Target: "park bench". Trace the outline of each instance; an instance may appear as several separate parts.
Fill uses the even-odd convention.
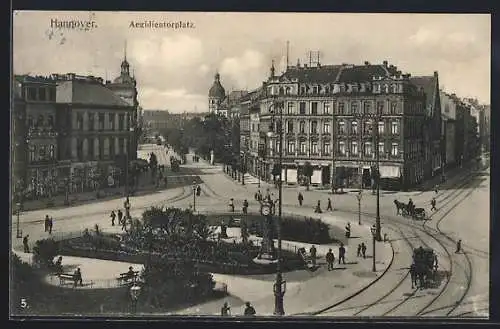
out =
[[[116,279],[120,282],[118,283],[127,283],[130,279],[135,280],[139,274],[139,271],[133,271],[133,274],[129,273],[131,272],[120,273],[119,277]]]
[[[73,274],[67,273],[63,273],[58,275],[60,281],[60,285],[62,285],[67,281],[75,282],[75,276]]]

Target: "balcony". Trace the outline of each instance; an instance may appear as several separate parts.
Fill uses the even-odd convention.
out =
[[[39,138],[54,138],[58,136],[58,132],[56,131],[51,127],[43,127],[41,128],[30,128],[28,131],[27,137],[30,139]]]

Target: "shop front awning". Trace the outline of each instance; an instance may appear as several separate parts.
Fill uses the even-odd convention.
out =
[[[383,178],[399,178],[401,175],[401,168],[398,166],[381,166],[379,167],[380,177]]]

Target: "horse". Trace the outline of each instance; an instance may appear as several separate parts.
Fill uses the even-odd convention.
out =
[[[394,203],[396,207],[397,215],[400,215],[405,216],[410,215],[411,211],[411,210],[408,205],[404,203],[397,200],[394,200]]]

